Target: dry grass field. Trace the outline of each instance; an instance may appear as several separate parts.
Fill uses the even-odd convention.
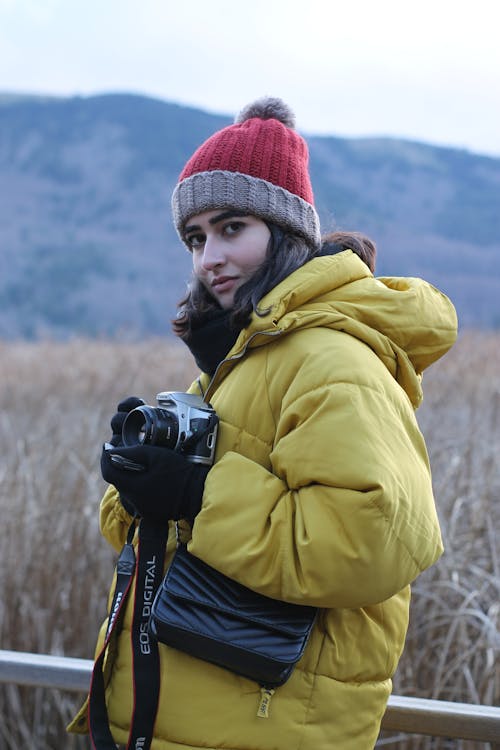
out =
[[[151,402],[159,390],[184,390],[196,372],[186,349],[170,342],[151,340],[136,345],[83,340],[69,343],[0,343],[0,461],[2,530],[0,580],[0,648],[91,658],[98,625],[105,615],[106,597],[115,557],[99,535],[97,508],[104,487],[98,464],[101,443],[109,435],[108,421],[118,399],[133,392]],[[500,334],[464,332],[454,350],[424,376],[425,401],[418,414],[431,456],[435,489],[446,547],[445,556],[414,585],[411,625],[405,652],[395,679],[394,693],[474,703],[498,704],[500,700],[499,652],[500,564],[499,546],[500,496]],[[0,747],[9,750],[21,747],[52,750],[88,748],[87,740],[65,736],[63,728],[81,697],[54,691],[0,685]],[[489,747],[483,743],[386,736],[378,744],[403,750],[433,750],[439,748],[477,750]]]

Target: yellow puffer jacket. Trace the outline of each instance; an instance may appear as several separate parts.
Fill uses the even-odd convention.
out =
[[[425,444],[413,414],[422,399],[420,372],[450,349],[456,337],[456,315],[448,298],[420,279],[375,279],[355,254],[348,252],[315,259],[288,277],[260,302],[265,315],[255,315],[211,380],[203,374],[190,391],[204,393],[221,420],[216,461],[206,480],[202,508],[194,523],[189,551],[225,574],[268,596],[322,608],[307,649],[289,681],[275,691],[267,720],[256,716],[260,695],[258,684],[161,645],[162,687],[152,750],[219,748],[233,750],[364,750],[374,746],[407,630],[410,583],[440,557],[442,547]],[[115,741],[126,743],[132,703],[129,607],[107,702]],[[119,550],[130,520],[111,487],[104,497],[100,514],[103,534]]]

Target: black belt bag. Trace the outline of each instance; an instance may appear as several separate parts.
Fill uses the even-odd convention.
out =
[[[192,555],[181,545],[177,549],[172,562],[154,600],[149,621],[150,631],[158,641],[253,680],[266,687],[273,688],[283,684],[290,676],[306,645],[315,620],[317,608],[287,603],[261,595],[230,579]]]

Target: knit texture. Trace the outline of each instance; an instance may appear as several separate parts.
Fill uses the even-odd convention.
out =
[[[189,160],[182,171],[172,197],[173,221],[182,240],[182,228],[191,216],[205,211],[227,207],[235,208],[275,223],[287,230],[302,236],[314,247],[320,242],[319,220],[315,208],[308,168],[309,155],[306,141],[293,129],[294,117],[290,109],[279,99],[265,98],[247,106],[237,118],[236,123],[217,132],[201,145]]]

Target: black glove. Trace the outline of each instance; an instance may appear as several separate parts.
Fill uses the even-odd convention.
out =
[[[138,397],[130,396],[118,403],[117,411],[113,416],[110,423],[112,431],[112,436],[110,440],[110,445],[117,447],[123,447],[122,429],[125,419],[129,412],[138,407],[145,404],[144,400]],[[132,516],[136,515],[136,510],[133,505],[120,495],[120,500],[126,511]]]
[[[118,404],[117,411],[112,417],[111,422],[112,436],[110,442],[114,447],[123,446],[122,433],[123,424],[128,413],[139,406],[146,404],[143,399],[133,396],[129,396]]]
[[[101,457],[101,469],[103,478],[119,491],[122,503],[128,512],[162,522],[173,520],[186,519],[192,523],[201,506],[204,484],[209,467],[192,463],[181,453],[162,447],[147,445],[138,445],[130,447],[104,448]]]

